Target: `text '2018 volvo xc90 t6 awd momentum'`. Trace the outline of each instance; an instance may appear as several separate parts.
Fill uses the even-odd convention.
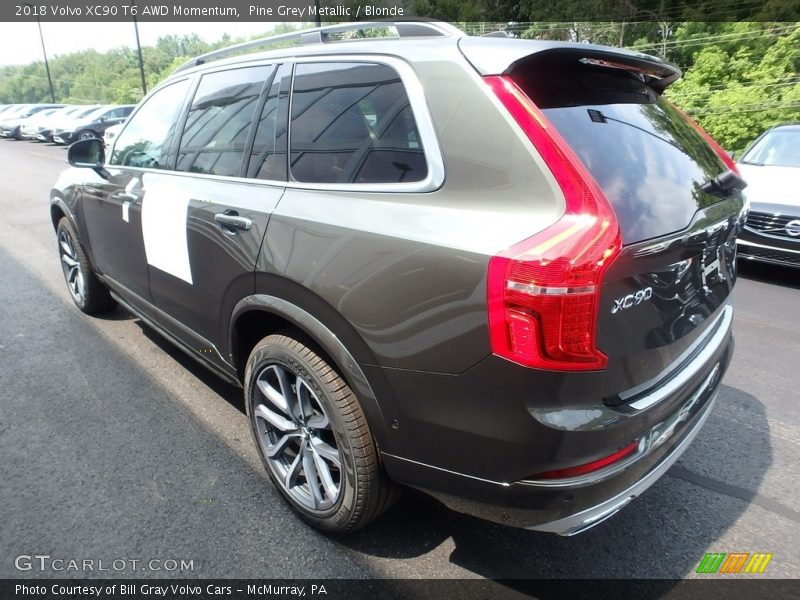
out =
[[[678,458],[706,420],[733,350],[730,296],[735,279],[735,240],[746,211],[736,167],[702,130],[660,95],[681,71],[651,56],[594,45],[470,37],[443,23],[393,23],[394,38],[333,41],[340,33],[371,25],[347,24],[296,33],[302,44],[230,57],[220,50],[186,63],[142,100],[108,150],[97,140],[81,140],[69,148],[70,164],[52,191],[51,208],[65,279],[77,307],[90,314],[118,302],[232,384],[242,385],[254,440],[275,487],[306,521],[327,532],[344,532],[365,525],[389,506],[402,485],[424,490],[454,509],[503,523],[569,535],[601,522],[644,491]],[[236,53],[274,42],[286,45],[288,35],[234,47]]]

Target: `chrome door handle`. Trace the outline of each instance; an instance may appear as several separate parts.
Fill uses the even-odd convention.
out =
[[[232,230],[237,230],[248,231],[252,225],[252,221],[246,217],[242,217],[232,211],[230,212],[215,214],[214,221],[220,224],[224,228]]]

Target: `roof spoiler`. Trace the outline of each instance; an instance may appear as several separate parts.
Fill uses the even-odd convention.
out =
[[[678,67],[653,56],[637,52],[591,44],[556,42],[552,41],[462,37],[457,44],[466,58],[482,76],[512,74],[515,68],[523,64],[530,67],[540,64],[551,68],[569,64],[577,61],[601,67],[626,70],[641,75],[650,88],[660,94],[672,83],[682,77],[682,72]]]

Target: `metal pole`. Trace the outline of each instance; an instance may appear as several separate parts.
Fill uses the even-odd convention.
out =
[[[321,27],[320,6],[320,0],[315,0],[316,14],[315,23],[317,27]]]
[[[55,104],[55,99],[54,90],[49,67],[49,64],[46,52],[40,20],[37,15],[37,22],[39,33],[40,39],[49,86],[49,90],[52,103]]]
[[[135,14],[133,18],[137,48],[139,67],[142,91],[144,97],[147,93],[147,89],[145,75],[144,71],[142,51],[141,47],[138,27],[138,23]]]

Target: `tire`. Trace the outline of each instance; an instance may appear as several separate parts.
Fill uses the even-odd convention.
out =
[[[245,400],[252,433],[260,455],[273,483],[291,507],[305,522],[326,533],[340,534],[356,530],[372,521],[393,504],[398,494],[397,488],[387,477],[379,461],[379,454],[363,412],[355,395],[346,383],[326,361],[302,342],[286,335],[275,334],[265,337],[253,349],[245,369]]]
[[[76,137],[78,140],[95,139],[100,139],[96,132],[92,130],[84,130],[79,133]]]
[[[67,218],[63,217],[58,223],[56,232],[60,261],[66,284],[71,297],[78,308],[86,314],[94,314],[107,310],[116,304],[105,285],[99,280],[92,269],[81,245],[80,240],[71,223]]]

